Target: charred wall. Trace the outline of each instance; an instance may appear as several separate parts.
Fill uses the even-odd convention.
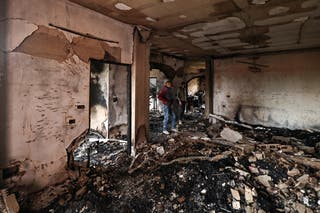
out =
[[[263,56],[254,59],[245,57],[240,58],[224,59],[215,60],[214,83],[214,113],[226,116],[231,119],[234,119],[251,124],[280,127],[290,128],[294,129],[299,128],[307,128],[320,129],[320,104],[319,100],[320,96],[320,90],[319,83],[320,79],[319,70],[320,64],[319,60],[320,56],[320,52],[302,52],[300,53],[293,53]],[[251,65],[243,63],[248,61]]]
[[[1,45],[1,67],[6,67],[5,78],[1,78],[1,85],[6,85],[5,93],[3,97],[7,97],[6,105],[6,119],[1,118],[1,130],[7,136],[1,142],[6,149],[5,159],[1,159],[2,167],[17,166],[18,171],[6,179],[7,185],[16,187],[21,193],[36,191],[50,184],[63,181],[66,176],[65,168],[67,160],[66,149],[72,141],[89,127],[89,93],[90,71],[89,58],[101,60],[106,58],[118,62],[132,64],[133,32],[132,26],[124,24],[65,0],[50,0],[46,1],[38,0],[23,1],[19,0],[4,1],[7,5],[6,16],[1,18],[0,25],[7,30],[1,30],[1,38],[6,38]],[[119,42],[116,44],[88,38],[54,28],[49,26],[49,22],[76,31]]]

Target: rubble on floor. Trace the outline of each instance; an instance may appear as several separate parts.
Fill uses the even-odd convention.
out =
[[[114,163],[116,158],[118,157],[120,153],[127,151],[127,141],[116,139],[107,139],[102,135],[100,133],[93,130],[90,130],[86,136],[80,140],[78,144],[79,144],[77,148],[73,151],[73,160],[75,164],[82,164],[87,165],[90,167],[100,167],[98,166],[106,167]]]
[[[155,128],[150,141],[146,146],[136,151],[136,157],[132,158],[122,151],[111,165],[102,163],[95,167],[84,167],[80,164],[75,168],[76,176],[67,183],[69,190],[59,197],[48,207],[41,210],[48,212],[180,212],[295,212],[301,213],[320,211],[320,164],[319,153],[315,147],[320,138],[319,132],[293,131],[283,129],[255,127],[248,128],[237,125],[218,122],[211,124],[207,120],[191,114],[186,116],[183,125],[179,127],[179,133],[173,133],[169,136],[161,134],[161,128]],[[156,117],[153,124],[156,127],[161,126],[161,117]],[[227,140],[222,131],[227,131],[232,140]]]
[[[4,189],[0,190],[0,212],[5,213],[18,213],[20,209],[19,205],[16,199],[15,194],[9,194],[8,190],[7,189]]]

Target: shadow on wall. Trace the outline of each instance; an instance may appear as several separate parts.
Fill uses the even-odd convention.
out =
[[[1,169],[7,165],[7,150],[8,146],[7,145],[7,127],[6,129],[7,123],[7,102],[8,104],[7,97],[7,80],[6,82],[7,76],[7,56],[4,51],[6,44],[7,28],[6,19],[3,18],[8,16],[7,15],[7,2],[6,0],[1,2],[0,13],[2,17],[2,21],[0,21],[0,33],[1,31],[0,46],[1,50],[0,57],[0,95],[1,99],[0,114],[0,185],[2,181],[2,178]]]
[[[100,61],[91,60],[90,67],[91,65],[90,71],[91,69],[90,76],[90,128],[101,132],[102,135],[107,136],[108,134],[108,126],[107,128],[108,120],[108,108],[107,104],[109,83],[108,82],[108,69],[109,69],[107,64]]]
[[[256,106],[240,105],[237,111],[235,120],[239,122],[249,123],[255,125],[260,125],[267,126],[271,124],[275,127],[281,127],[285,126],[287,127],[289,126],[288,119],[289,115],[288,114],[285,110],[266,107]]]
[[[310,129],[320,130],[320,125],[307,126],[307,123],[299,122],[300,118],[296,118],[297,122],[290,122],[290,117],[294,116],[284,109],[275,108],[269,107],[258,106],[240,105],[237,110],[235,121],[246,123],[248,124],[255,125],[269,126],[283,128],[283,127],[291,129]],[[298,113],[302,114],[301,118],[302,117],[306,117],[313,114],[316,119],[316,112],[309,110],[305,110]]]

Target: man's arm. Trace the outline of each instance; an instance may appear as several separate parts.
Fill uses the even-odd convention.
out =
[[[162,89],[158,96],[158,99],[164,103],[162,104],[167,104],[168,102],[167,98],[166,97],[167,90],[165,87],[163,88]]]

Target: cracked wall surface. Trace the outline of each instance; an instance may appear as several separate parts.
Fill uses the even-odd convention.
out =
[[[320,89],[319,84],[320,78],[319,71],[320,61],[319,63],[320,52],[304,52],[302,53],[295,53],[264,56],[255,59],[243,57],[244,58],[236,58],[215,60],[214,83],[214,113],[226,116],[231,119],[239,120],[250,124],[298,129],[320,129],[320,104],[319,100],[320,96]],[[242,62],[248,62],[252,65],[242,63]],[[260,64],[266,66],[261,68]],[[253,69],[254,66],[259,69]]]
[[[6,132],[5,148],[6,158],[1,160],[1,168],[15,165],[19,167],[19,173],[5,180],[9,187],[14,187],[22,194],[36,191],[48,185],[63,181],[66,176],[65,170],[67,159],[66,149],[72,141],[89,127],[89,95],[90,69],[89,58],[98,59],[107,59],[112,61],[130,64],[132,63],[133,34],[133,27],[114,20],[90,10],[64,0],[51,0],[47,1],[35,0],[26,1],[18,0],[5,1],[8,5],[6,17],[1,17],[0,27],[7,29],[1,31],[1,38],[6,38],[5,42],[1,43],[1,67],[6,67],[5,72],[1,74],[5,88],[7,99],[5,108],[8,118],[1,122],[1,129]],[[97,37],[118,41],[118,44],[108,43],[87,38],[50,27],[49,22],[84,34],[89,33]],[[78,105],[84,105],[78,109]]]

